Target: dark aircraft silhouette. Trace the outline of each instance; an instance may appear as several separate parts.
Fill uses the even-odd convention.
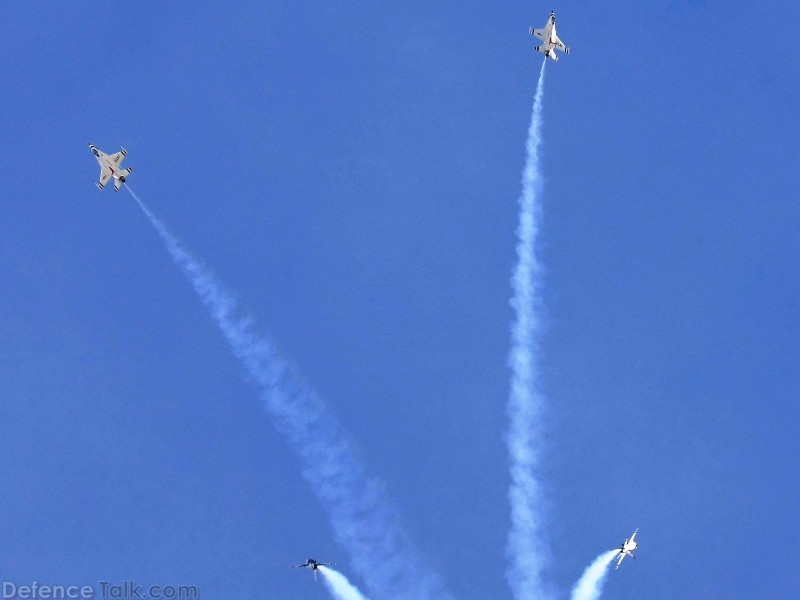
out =
[[[336,563],[318,563],[314,558],[309,558],[305,563],[297,565],[292,565],[291,568],[310,568],[314,573],[315,581],[316,579],[316,572],[319,567],[324,566],[334,566]]]

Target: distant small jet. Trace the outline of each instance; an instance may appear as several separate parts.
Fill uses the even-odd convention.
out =
[[[127,152],[123,147],[119,153],[111,155],[105,154],[89,142],[89,146],[101,167],[100,179],[97,185],[99,189],[103,189],[109,178],[114,178],[114,190],[118,192],[122,184],[126,181],[126,177],[132,172],[131,168],[122,169],[121,164]]]
[[[638,545],[634,540],[635,536],[638,531],[638,527],[629,539],[626,539],[622,544],[619,549],[619,553],[617,563],[615,569],[618,569],[625,556],[629,555],[635,559],[635,555],[631,552],[636,549]]]
[[[309,558],[305,563],[297,565],[292,565],[291,568],[310,568],[314,573],[315,581],[317,576],[316,572],[319,567],[326,566],[335,566],[335,563],[318,563],[315,559]]]
[[[545,44],[535,47],[536,51],[544,53],[546,57],[550,56],[555,62],[559,60],[555,52],[556,49],[568,54],[570,50],[556,35],[555,12],[551,12],[547,22],[543,29],[538,29],[530,28],[528,33],[542,40]]]

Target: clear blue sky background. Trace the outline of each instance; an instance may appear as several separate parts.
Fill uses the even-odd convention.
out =
[[[103,579],[198,584],[203,598],[290,599],[328,597],[323,587],[287,565],[313,557],[349,567],[289,445],[274,430],[217,329],[129,195],[94,188],[99,170],[86,142],[112,153],[125,145],[133,188],[231,289],[334,410],[394,499],[419,546],[459,599],[507,598],[504,551],[508,520],[504,409],[508,390],[509,284],[525,137],[540,60],[527,33],[556,8],[560,35],[573,52],[546,67],[543,164],[546,181],[541,253],[547,268],[547,329],[541,360],[549,406],[544,427],[553,581],[566,590],[592,559],[640,527],[640,557],[610,577],[606,598],[758,598],[800,596],[798,389],[800,316],[798,170],[798,8],[795,2],[421,2],[5,2],[0,9],[0,363],[0,576],[4,580],[91,583]]]

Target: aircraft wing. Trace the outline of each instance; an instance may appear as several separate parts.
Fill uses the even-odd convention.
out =
[[[560,50],[566,53],[568,53],[568,49],[562,41],[556,36],[555,39],[555,47]]]
[[[97,185],[99,189],[103,189],[103,188],[108,181],[111,176],[111,168],[104,166],[102,166],[101,169],[100,179]]]
[[[626,554],[624,553],[625,552],[621,553],[618,559],[617,564],[615,568],[618,569],[620,565],[624,558],[625,558]]]
[[[543,29],[536,29],[530,28],[529,31],[530,35],[536,36],[537,37],[543,40],[545,39],[545,30]]]
[[[109,156],[109,159],[115,164],[120,165],[122,162],[127,152],[123,149],[122,151]]]

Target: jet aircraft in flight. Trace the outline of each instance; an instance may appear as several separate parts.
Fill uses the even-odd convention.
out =
[[[292,565],[291,568],[310,568],[314,573],[315,581],[317,576],[316,572],[319,567],[326,566],[334,566],[336,563],[318,563],[315,559],[309,558],[305,563],[297,565]]]
[[[132,168],[121,168],[121,163],[128,152],[123,148],[117,154],[109,155],[104,153],[90,143],[89,146],[101,167],[100,180],[96,185],[102,190],[111,177],[114,179],[114,190],[118,192],[122,184],[126,181],[126,177],[132,172]]]
[[[543,41],[543,45],[536,46],[534,50],[544,53],[545,57],[549,57],[558,62],[558,57],[555,52],[556,49],[568,54],[570,50],[556,35],[556,25],[554,12],[551,12],[547,22],[543,29],[538,29],[530,28],[529,33]]]
[[[622,544],[619,549],[618,560],[615,568],[618,569],[625,556],[629,555],[635,559],[635,555],[631,552],[636,549],[638,545],[634,540],[635,536],[638,531],[638,527],[629,539],[626,539]]]

